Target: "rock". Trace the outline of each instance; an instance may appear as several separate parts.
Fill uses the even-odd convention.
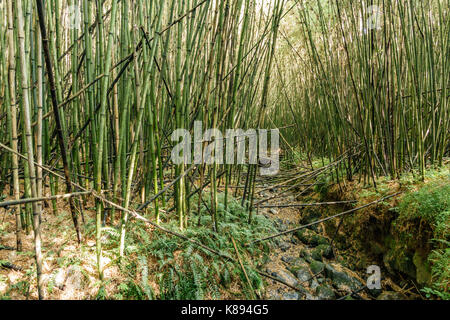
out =
[[[307,228],[309,228],[309,229],[314,231],[315,232],[321,234],[319,233],[323,233],[324,229],[323,228],[320,224],[316,224],[314,225],[313,225]]]
[[[299,294],[296,292],[287,292],[282,295],[282,300],[299,300]]]
[[[308,262],[311,263],[313,260],[310,253],[306,248],[302,248],[300,252],[300,257],[304,259]]]
[[[308,229],[300,229],[302,230],[298,230],[295,234],[299,240],[305,244],[315,247],[321,244],[328,244],[328,240],[324,237],[323,237]]]
[[[276,215],[278,212],[276,209],[272,208],[269,210],[271,214],[272,213],[274,215]]]
[[[370,295],[376,298],[382,293],[382,289],[366,289],[369,291]]]
[[[309,244],[313,234],[309,229],[301,229],[295,232],[295,236],[303,243],[305,244]]]
[[[281,260],[286,263],[290,266],[292,267],[296,266],[307,265],[307,263],[303,258],[289,255],[290,254],[287,254],[283,256],[282,255]]]
[[[333,254],[333,252],[331,246],[327,244],[321,244],[314,248],[311,253],[311,257],[315,260],[322,261],[322,257],[328,258],[332,258]]]
[[[316,221],[322,217],[322,213],[320,209],[319,208],[311,207],[306,210],[302,211],[304,212],[300,221],[301,224],[307,224]]]
[[[70,291],[75,290],[79,290],[83,289],[84,283],[84,279],[85,277],[81,270],[82,269],[78,266],[72,266],[68,269],[67,273],[67,277],[65,283],[65,288]]]
[[[291,236],[290,241],[292,244],[296,245],[300,244],[300,242],[297,237],[293,236]]]
[[[275,227],[281,232],[286,231],[288,228],[285,222],[281,219],[277,218],[274,223]]]
[[[313,260],[310,265],[311,270],[313,274],[318,274],[318,273],[323,271],[325,267],[325,264],[319,261]]]
[[[291,261],[290,266],[293,267],[308,266],[308,265],[307,261],[300,257],[296,257]]]
[[[315,290],[318,286],[319,288],[319,282],[315,279],[314,278],[311,282],[310,288],[313,290]]]
[[[384,291],[378,296],[377,300],[407,300],[407,297],[403,294],[397,292],[391,291]]]
[[[297,279],[301,281],[302,283],[308,281],[311,277],[310,269],[309,269],[307,265],[303,266],[293,267],[289,268],[289,271],[297,277]]]
[[[291,244],[285,241],[280,241],[280,243],[278,245],[280,249],[284,252],[288,250],[291,246]]]
[[[288,264],[290,264],[296,259],[298,258],[296,258],[291,256],[285,255],[286,256],[282,256],[281,259],[284,262]]]
[[[326,285],[321,285],[316,288],[315,293],[318,299],[321,300],[333,300],[337,297],[336,296],[334,292],[330,286]]]
[[[319,300],[317,299],[319,298],[315,297],[309,293],[306,293],[305,298],[305,300]]]
[[[295,287],[299,284],[297,279],[288,272],[284,270],[280,270],[277,275],[279,279],[283,280],[285,282],[290,285]]]
[[[271,300],[280,300],[282,299],[280,294],[275,290],[273,289],[271,289],[266,292],[266,299]]]
[[[326,277],[332,281],[334,286],[341,290],[348,291],[355,291],[363,286],[356,278],[355,278],[343,271],[336,270],[340,267],[333,266],[330,264],[325,264],[325,273]]]
[[[53,279],[55,286],[62,290],[64,287],[65,282],[65,278],[66,274],[65,275],[65,270],[61,268],[61,269],[58,270]]]

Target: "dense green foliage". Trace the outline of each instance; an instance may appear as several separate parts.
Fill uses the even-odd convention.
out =
[[[424,290],[429,296],[434,295],[444,299],[450,299],[450,195],[450,174],[446,171],[437,176],[441,178],[431,182],[422,187],[417,191],[408,193],[403,197],[398,207],[399,213],[399,221],[406,220],[422,219],[432,226],[433,232],[433,249],[427,260],[432,264],[432,276],[433,284],[432,288],[425,288]]]
[[[275,67],[276,83],[272,96],[274,103],[271,109],[274,123],[281,127],[293,123],[294,128],[284,128],[282,132],[293,148],[300,146],[305,155],[304,160],[311,162],[316,157],[335,159],[347,151],[352,158],[340,165],[350,179],[355,172],[362,173],[373,184],[378,176],[389,175],[396,178],[404,172],[416,168],[423,177],[426,166],[431,163],[441,163],[449,150],[449,128],[450,22],[449,0],[400,1],[394,0],[380,1],[316,0],[302,2],[283,20]]]
[[[239,264],[216,255],[188,241],[184,241],[157,230],[150,234],[144,223],[137,222],[131,227],[126,245],[126,255],[123,270],[128,276],[128,282],[121,284],[119,289],[120,293],[112,297],[105,296],[101,291],[98,298],[129,299],[220,299],[228,289],[232,297],[248,299],[256,298],[255,292],[259,294],[263,288],[263,281],[260,275],[256,272],[256,268],[262,264],[267,256],[271,243],[265,242],[255,246],[244,247],[250,240],[270,234],[276,231],[269,220],[262,215],[256,215],[251,224],[246,223],[247,211],[234,199],[230,199],[226,211],[224,205],[222,193],[219,198],[218,213],[220,220],[219,226],[221,233],[214,232],[210,226],[211,218],[204,205],[198,214],[193,216],[193,224],[182,233],[192,239],[196,240],[219,252],[235,259],[237,258],[231,238],[234,239],[252,286],[250,287]],[[119,236],[118,231],[113,228],[107,228],[103,231],[109,235],[104,241],[103,246],[117,251]],[[158,295],[148,284],[149,275],[158,286]],[[148,274],[148,266],[152,263],[156,263],[156,269],[152,274]],[[176,222],[172,222],[167,226],[171,229],[176,230],[177,226]],[[235,286],[234,290],[229,289],[231,285]]]

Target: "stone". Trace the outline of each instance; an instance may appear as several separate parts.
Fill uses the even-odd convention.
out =
[[[277,218],[274,223],[275,227],[281,232],[286,231],[288,228],[285,222],[281,219]]]
[[[291,256],[285,255],[286,256],[282,256],[281,259],[284,262],[288,264],[292,264],[295,259],[298,259],[296,258]]]
[[[307,210],[304,210],[304,213],[300,221],[301,224],[307,224],[316,221],[322,217],[322,213],[320,209],[313,207],[309,207],[311,208],[307,208]]]
[[[314,278],[311,282],[310,288],[313,290],[315,290],[318,286],[319,288],[319,282],[315,279]]]
[[[295,275],[297,279],[301,281],[302,283],[308,281],[311,277],[310,269],[309,269],[307,265],[303,266],[292,267],[289,269],[291,272],[291,273]]]
[[[403,294],[397,292],[391,291],[384,291],[378,296],[377,300],[407,300],[407,297]]]
[[[284,252],[288,250],[291,246],[291,244],[285,241],[280,241],[280,243],[278,245],[280,249]]]
[[[318,274],[318,273],[323,271],[325,267],[325,264],[319,261],[313,260],[310,265],[311,270],[313,274]]]
[[[271,214],[272,213],[274,215],[276,215],[278,212],[276,209],[272,208],[269,210]]]
[[[311,253],[306,248],[302,248],[300,252],[299,256],[305,260],[310,263],[312,262]]]
[[[78,266],[72,266],[68,269],[67,273],[67,277],[65,283],[65,288],[70,291],[75,290],[79,290],[83,289],[84,283],[84,279],[85,277],[81,270],[82,269]]]
[[[295,234],[295,235],[302,243],[315,247],[321,244],[328,244],[328,240],[324,237],[323,237],[308,229],[299,229]]]
[[[284,270],[280,270],[277,275],[278,277],[279,278],[288,284],[295,287],[299,284],[297,279],[289,272]]]
[[[355,291],[361,288],[362,284],[358,280],[347,273],[343,271],[338,271],[335,267],[330,264],[325,264],[325,273],[326,277],[332,281],[334,286],[341,290],[351,291]]]
[[[282,295],[282,300],[299,300],[299,294],[296,292],[287,292]]]
[[[314,296],[309,293],[306,293],[305,298],[305,300],[318,300],[318,298]]]
[[[65,278],[66,274],[65,275],[65,270],[61,268],[62,269],[58,269],[57,273],[55,275],[53,280],[56,287],[57,287],[62,290],[64,287],[65,282]]]
[[[307,229],[301,229],[295,232],[295,236],[303,243],[305,244],[309,244],[311,239],[312,235],[311,231]]]
[[[293,267],[308,266],[308,264],[306,260],[300,257],[296,257],[291,261],[290,266]]]
[[[326,285],[321,285],[316,288],[315,293],[318,299],[321,300],[332,300],[336,299],[336,297],[335,293],[330,286]]]
[[[280,300],[282,299],[280,294],[275,290],[273,289],[271,289],[266,292],[266,299],[271,300]]]
[[[292,244],[297,245],[300,243],[300,242],[297,237],[293,236],[291,236],[290,241]]]
[[[333,254],[333,252],[331,246],[327,244],[321,244],[314,248],[311,253],[311,257],[315,260],[322,261],[322,257],[327,258],[329,259],[332,258]]]

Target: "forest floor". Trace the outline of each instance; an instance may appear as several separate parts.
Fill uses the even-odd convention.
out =
[[[46,289],[46,299],[94,299],[100,287],[96,263],[96,245],[94,236],[86,236],[84,241],[80,246],[77,242],[67,203],[58,199],[58,215],[53,214],[51,208],[47,208],[44,212],[42,224],[43,270],[43,276]],[[0,295],[12,299],[37,299],[37,293],[35,289],[36,277],[33,241],[33,232],[23,235],[23,249],[21,253],[14,250],[0,250],[0,261],[7,261],[21,270],[0,267]],[[104,275],[108,280],[106,286],[112,291],[122,283],[124,278],[117,265],[112,262],[114,258],[106,249],[103,255]],[[0,216],[0,244],[9,248],[15,247],[15,220],[13,214],[4,212],[3,217]],[[85,226],[88,232],[95,228],[93,219],[90,219]],[[88,220],[90,213],[85,210],[85,215]]]
[[[401,274],[396,276],[389,272],[380,257],[362,252],[358,247],[358,239],[349,232],[349,228],[355,228],[355,223],[363,225],[368,218],[374,217],[380,221],[380,215],[390,214],[388,209],[397,205],[397,201],[393,200],[378,209],[363,210],[354,215],[356,220],[349,219],[341,226],[342,220],[335,219],[277,237],[272,241],[268,257],[259,269],[292,287],[267,278],[260,296],[264,299],[299,300],[334,299],[419,299],[424,297],[415,282]],[[58,215],[52,214],[51,208],[46,208],[42,225],[42,234],[44,253],[43,275],[47,299],[95,299],[106,296],[113,299],[124,299],[123,289],[129,281],[130,272],[120,268],[116,258],[116,252],[105,246],[103,253],[104,276],[106,280],[102,284],[98,279],[96,260],[94,211],[85,210],[86,223],[84,227],[85,239],[81,245],[77,244],[67,205],[63,200],[58,200]],[[318,191],[306,192],[302,188],[287,192],[281,187],[270,189],[270,179],[261,179],[258,186],[264,192],[256,192],[256,201],[267,198],[275,198],[263,203],[274,207],[257,209],[256,215],[264,216],[279,233],[352,208],[352,204],[339,204],[301,208],[295,207],[275,207],[283,205],[359,199],[360,205],[376,199],[380,195],[371,189],[365,189],[355,182],[346,184],[345,188],[330,187],[325,196]],[[11,210],[0,209],[0,260],[10,265],[0,268],[0,297],[4,299],[37,299],[33,242],[32,233],[23,236],[23,252],[15,252],[15,220]],[[369,290],[366,286],[369,275],[366,271],[370,265],[380,265],[382,271],[381,290]],[[154,292],[159,292],[155,274],[159,270],[157,258],[148,259],[148,284]],[[225,289],[221,289],[221,299],[239,298],[240,285],[235,281]],[[384,194],[399,191],[399,183],[386,182]],[[86,207],[94,208],[94,203],[87,203]],[[174,259],[181,253],[177,248]],[[207,294],[204,298],[213,298]],[[104,237],[109,238],[106,231]]]

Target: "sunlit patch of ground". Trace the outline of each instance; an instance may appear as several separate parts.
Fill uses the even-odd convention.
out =
[[[54,215],[51,208],[45,208],[42,217],[43,269],[43,275],[46,299],[94,299],[99,291],[100,285],[98,277],[95,238],[86,237],[81,245],[77,244],[73,223],[65,201],[58,201],[58,214]],[[23,249],[21,253],[14,250],[0,250],[0,260],[9,262],[22,270],[13,270],[9,268],[0,268],[0,297],[4,299],[37,299],[37,289],[33,234],[23,234]],[[106,249],[103,253],[104,279],[104,289],[109,295],[117,291],[117,286],[124,280],[117,265],[113,260],[115,255]],[[15,218],[10,210],[0,209],[0,244],[4,246],[15,247],[16,242],[15,231]],[[94,213],[85,209],[84,214],[87,221],[94,218]]]

